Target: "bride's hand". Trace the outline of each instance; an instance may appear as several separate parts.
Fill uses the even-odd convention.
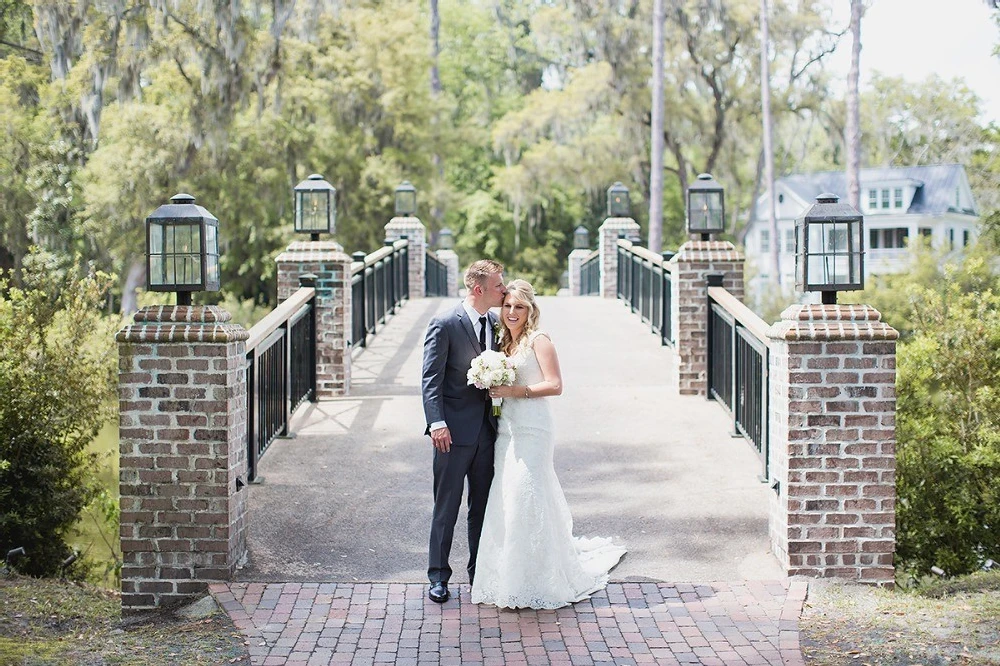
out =
[[[492,398],[511,398],[514,396],[513,391],[513,387],[511,386],[502,385],[490,388],[489,391],[489,396]]]

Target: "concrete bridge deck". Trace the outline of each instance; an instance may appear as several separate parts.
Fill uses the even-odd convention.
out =
[[[553,336],[560,358],[566,390],[552,401],[557,426],[556,469],[573,512],[576,534],[617,536],[630,550],[611,578],[621,582],[781,580],[783,574],[767,547],[767,487],[756,479],[760,463],[744,439],[731,437],[724,410],[701,397],[679,396],[673,388],[674,354],[618,302],[599,298],[541,298],[542,327]],[[431,447],[424,429],[419,387],[423,334],[431,315],[454,304],[446,298],[409,301],[354,359],[351,397],[303,406],[292,423],[296,438],[276,441],[260,462],[261,483],[250,487],[249,565],[238,574],[241,581],[356,582],[424,582],[431,509]],[[452,557],[456,583],[462,582],[467,554],[463,516],[459,517]]]

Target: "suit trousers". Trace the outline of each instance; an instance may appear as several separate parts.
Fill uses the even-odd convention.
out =
[[[452,446],[447,454],[434,449],[433,470],[434,509],[430,536],[428,578],[432,582],[448,582],[452,574],[449,559],[455,525],[457,521],[466,479],[468,479],[468,536],[470,557],[468,567],[470,583],[474,577],[476,560],[489,492],[494,473],[494,447],[496,432],[488,417],[484,416],[484,421],[476,442],[472,445]]]

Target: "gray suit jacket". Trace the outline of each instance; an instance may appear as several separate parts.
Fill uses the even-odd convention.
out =
[[[444,421],[448,425],[454,446],[471,445],[475,443],[484,424],[484,418],[489,400],[487,392],[468,385],[467,374],[474,358],[481,353],[473,322],[469,318],[463,304],[459,303],[456,307],[432,319],[427,328],[424,347],[422,382],[423,405],[427,426],[424,434],[429,434],[430,423]],[[493,331],[497,319],[491,311],[488,316],[487,344],[489,349],[497,349]],[[490,411],[489,419],[496,430],[496,420]]]

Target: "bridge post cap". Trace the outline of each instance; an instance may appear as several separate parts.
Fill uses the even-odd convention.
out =
[[[362,251],[357,251],[351,254],[352,260],[359,261],[365,261],[366,253]]]
[[[835,204],[839,202],[839,196],[835,194],[827,192],[819,194],[816,198],[816,203],[822,203]]]
[[[176,204],[195,204],[195,196],[185,193],[179,193],[170,198],[171,203]]]

